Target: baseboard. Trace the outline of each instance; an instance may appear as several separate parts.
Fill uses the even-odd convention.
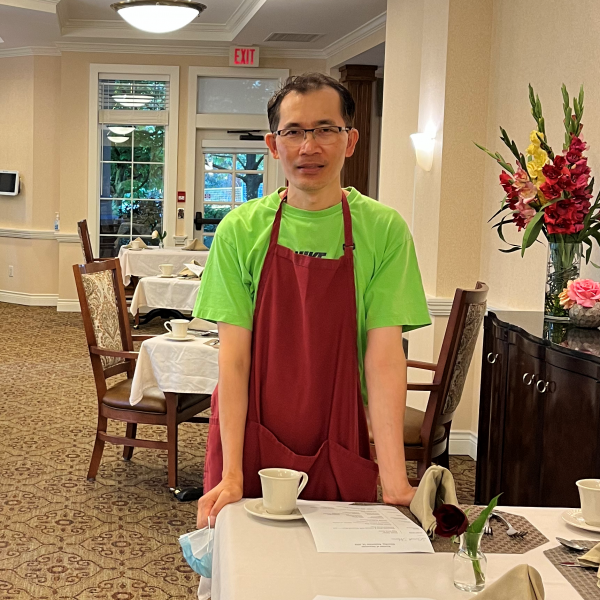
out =
[[[452,430],[450,433],[450,444],[449,451],[450,455],[467,455],[476,460],[477,454],[477,435],[471,431],[459,430]]]
[[[58,298],[58,294],[35,294],[2,290],[0,290],[0,302],[4,302],[29,306],[57,306]]]
[[[75,299],[76,300],[64,299],[58,299],[56,304],[57,308],[57,312],[81,312],[79,300]]]

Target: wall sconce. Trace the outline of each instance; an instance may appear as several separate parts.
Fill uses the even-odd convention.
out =
[[[410,135],[411,140],[415,150],[417,164],[425,171],[430,171],[433,163],[433,156],[435,140],[435,133],[416,133]]]

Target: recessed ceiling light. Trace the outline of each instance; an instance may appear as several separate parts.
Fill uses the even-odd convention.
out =
[[[134,131],[135,127],[125,127],[109,126],[108,128],[111,132],[120,136],[123,136],[128,134]]]
[[[110,5],[121,17],[131,25],[141,30],[153,33],[167,33],[183,28],[207,8],[206,6],[193,0],[125,0]]]
[[[128,137],[116,136],[107,136],[107,139],[111,141],[116,144],[125,142],[130,139]]]

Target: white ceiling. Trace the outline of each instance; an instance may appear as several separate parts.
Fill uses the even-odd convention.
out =
[[[139,46],[141,52],[158,52],[167,47],[175,53],[178,47],[190,54],[202,52],[224,54],[229,44],[258,45],[272,55],[327,58],[347,44],[385,27],[386,0],[201,0],[208,7],[193,23],[177,32],[161,35],[145,33],[133,28],[123,21],[110,7],[112,0],[0,0],[0,36],[4,41],[0,46],[0,57],[18,53],[19,48],[34,47],[52,54],[52,49],[81,49],[113,45],[116,51],[132,52]],[[264,41],[271,33],[311,33],[322,34],[316,41],[308,43],[270,42]],[[381,51],[372,55],[379,65],[383,64]]]

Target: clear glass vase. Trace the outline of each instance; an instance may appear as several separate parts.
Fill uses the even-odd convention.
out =
[[[567,281],[578,279],[580,272],[582,248],[582,243],[575,243],[560,241],[548,243],[548,255],[544,313],[547,320],[569,320],[568,311],[560,305],[559,295],[567,286]]]
[[[164,248],[164,244],[163,240],[160,240],[158,245],[159,249],[163,249]]]
[[[485,580],[487,564],[487,559],[480,548],[483,533],[464,533],[460,538],[460,545],[459,549],[453,558],[454,584],[457,589],[468,592],[480,592],[485,586]]]

